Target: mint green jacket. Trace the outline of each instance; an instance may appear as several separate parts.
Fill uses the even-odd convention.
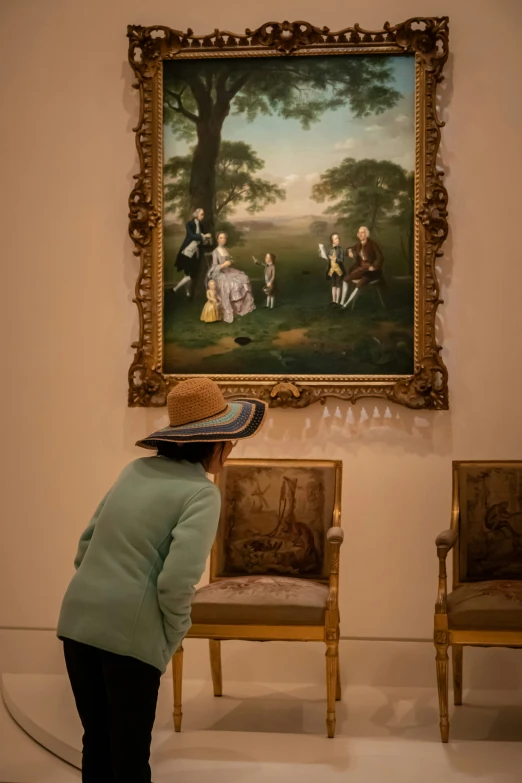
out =
[[[150,664],[164,672],[173,654],[189,629],[191,604],[196,585],[201,578],[216,533],[221,503],[219,490],[206,476],[203,466],[155,456],[136,460],[127,466],[98,507],[90,524],[81,537],[75,561],[76,572],[63,600],[57,631],[59,638],[68,638],[118,654],[132,657]]]

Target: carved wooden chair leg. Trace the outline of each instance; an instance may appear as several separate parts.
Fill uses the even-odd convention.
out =
[[[336,708],[335,704],[337,688],[338,654],[338,642],[327,642],[326,660],[327,678],[327,727],[328,737],[332,739],[335,735],[336,719]]]
[[[339,701],[342,699],[342,693],[341,678],[340,667],[339,656],[337,656],[337,670],[336,693],[336,700]]]
[[[221,642],[218,640],[210,639],[209,642],[211,669],[213,683],[214,695],[216,697],[221,697],[223,692],[222,687],[222,676],[221,653]]]
[[[454,695],[454,704],[458,706],[462,705],[463,668],[463,645],[452,645],[452,663],[453,673]]]
[[[183,666],[183,647],[180,645],[173,657],[173,678],[174,700],[174,727],[176,732],[181,732],[182,716],[182,688]]]
[[[447,631],[435,631],[436,663],[439,704],[440,720],[440,730],[442,742],[447,743],[449,738],[448,696],[448,635]]]

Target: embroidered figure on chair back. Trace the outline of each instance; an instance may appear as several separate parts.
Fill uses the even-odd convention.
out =
[[[220,576],[267,574],[274,574],[321,579],[326,569],[324,541],[333,497],[330,476],[321,470],[312,467],[299,470],[240,466],[227,468],[222,520],[217,546]]]

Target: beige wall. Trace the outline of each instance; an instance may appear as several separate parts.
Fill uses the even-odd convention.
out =
[[[126,23],[160,23],[205,32],[219,26],[237,31],[273,19],[303,19],[336,28],[358,21],[369,28],[418,14],[451,13],[451,52],[443,101],[447,120],[442,150],[451,200],[451,234],[443,263],[444,297],[441,325],[450,377],[451,411],[430,415],[374,404],[316,406],[304,411],[274,411],[262,435],[239,450],[245,456],[338,458],[344,461],[343,523],[347,534],[343,553],[341,598],[344,636],[429,638],[436,581],[435,534],[449,523],[451,459],[456,458],[522,458],[521,268],[518,248],[521,160],[522,50],[518,38],[522,13],[520,0],[405,0],[341,1],[267,0],[262,4],[206,0],[178,5],[169,0],[19,0],[1,4],[2,67],[1,106],[3,282],[3,375],[1,383],[4,448],[0,560],[0,627],[54,627],[60,600],[71,573],[76,540],[98,500],[124,464],[138,454],[133,442],[162,422],[163,412],[126,409],[126,377],[137,326],[132,298],[137,266],[127,234],[127,200],[137,162],[132,131],[138,105],[126,59]]]

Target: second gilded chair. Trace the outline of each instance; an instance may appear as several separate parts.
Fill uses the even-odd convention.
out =
[[[436,664],[440,711],[440,729],[442,742],[449,742],[448,678],[448,648],[452,647],[454,696],[454,705],[462,705],[463,675],[463,652],[465,646],[484,647],[522,647],[522,462],[498,462],[454,462],[453,467],[453,506],[451,527],[439,535],[436,542],[439,565],[439,585],[435,611],[434,639],[436,650]],[[446,558],[453,549],[453,589],[448,595]]]

